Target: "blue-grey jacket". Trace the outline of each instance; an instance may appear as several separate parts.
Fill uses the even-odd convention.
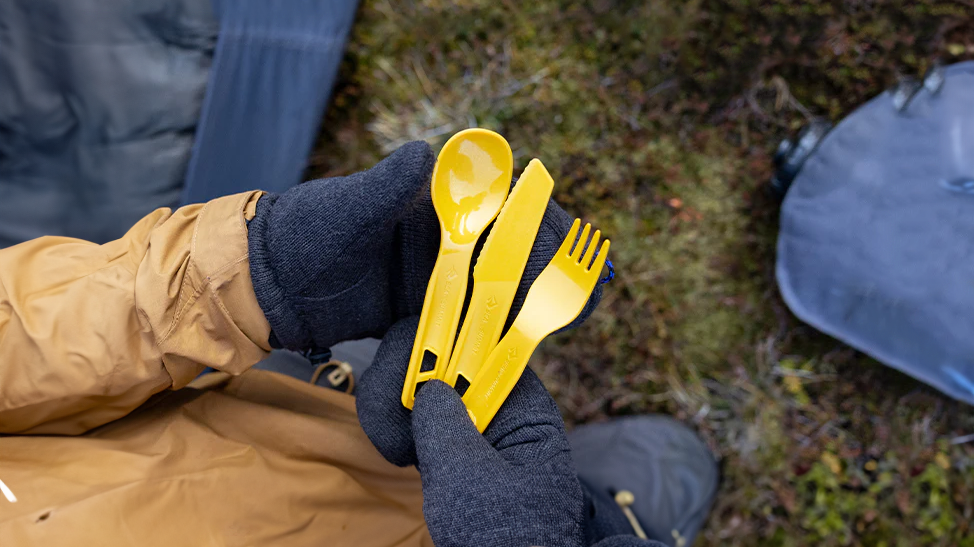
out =
[[[354,0],[212,0],[5,0],[0,3],[0,248],[42,235],[68,235],[102,243],[118,237],[137,220],[157,207],[204,201],[220,195],[253,188],[281,190],[299,182],[337,70],[356,6]]]

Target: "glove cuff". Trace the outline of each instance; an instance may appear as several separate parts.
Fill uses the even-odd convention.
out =
[[[270,325],[272,330],[269,342],[274,347],[301,350],[311,347],[313,341],[309,328],[302,320],[296,309],[291,305],[284,289],[279,281],[274,266],[274,255],[268,244],[270,240],[269,234],[270,214],[274,204],[280,196],[276,194],[267,194],[258,201],[255,215],[248,225],[248,245],[250,269],[253,287],[258,303]]]

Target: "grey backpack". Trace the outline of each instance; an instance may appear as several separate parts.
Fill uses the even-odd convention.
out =
[[[795,143],[785,141],[776,160],[780,169],[774,184],[786,192],[782,208],[776,272],[781,292],[790,309],[803,321],[892,366],[969,403],[974,403],[974,63],[968,62],[932,70],[923,82],[908,82],[871,100],[832,128],[815,123]]]

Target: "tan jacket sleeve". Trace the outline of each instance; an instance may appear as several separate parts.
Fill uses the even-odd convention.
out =
[[[270,349],[267,342],[270,329],[253,292],[249,270],[246,221],[253,216],[260,192],[250,192],[176,210],[160,209],[143,218],[121,239],[102,245],[66,238],[44,237],[0,251],[0,433],[78,434],[126,415],[157,392],[184,387],[207,366],[237,375],[263,358]]]

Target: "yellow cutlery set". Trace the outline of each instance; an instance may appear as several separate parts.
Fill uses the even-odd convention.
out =
[[[439,253],[429,284],[402,394],[402,403],[411,410],[417,390],[426,381],[437,379],[447,382],[461,394],[473,422],[482,433],[515,386],[537,345],[549,334],[569,324],[579,315],[598,281],[609,250],[608,239],[599,247],[600,231],[596,231],[588,244],[591,227],[586,224],[579,238],[580,219],[576,221],[553,259],[531,286],[521,310],[502,339],[501,334],[553,188],[553,180],[539,160],[532,160],[512,190],[513,156],[507,141],[497,133],[482,129],[471,129],[455,134],[442,148],[432,175],[431,193],[442,231]],[[472,293],[459,337],[457,333],[466,296],[470,265],[478,239],[496,218],[474,267]]]

